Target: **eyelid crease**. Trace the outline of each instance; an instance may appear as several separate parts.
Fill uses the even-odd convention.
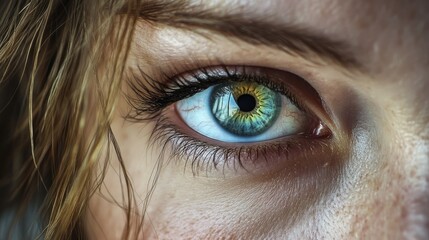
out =
[[[347,43],[321,35],[316,35],[307,27],[291,24],[277,24],[258,19],[247,19],[241,14],[229,14],[219,13],[216,8],[203,10],[200,6],[192,5],[184,1],[169,1],[149,0],[144,3],[140,8],[136,9],[134,14],[141,20],[167,25],[195,32],[210,38],[205,32],[199,32],[200,29],[205,29],[222,34],[226,36],[242,40],[253,45],[264,45],[277,48],[293,56],[300,56],[317,64],[325,62],[333,63],[348,72],[361,72],[364,68],[363,64],[356,59],[353,55],[350,47]]]

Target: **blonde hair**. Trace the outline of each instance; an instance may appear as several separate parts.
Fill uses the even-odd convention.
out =
[[[28,236],[24,238],[67,239],[85,238],[82,219],[88,200],[102,181],[102,176],[94,176],[103,146],[112,137],[109,124],[118,91],[124,63],[128,51],[135,18],[132,14],[124,14],[118,22],[117,14],[121,11],[130,13],[137,8],[138,0],[125,2],[110,0],[95,1],[73,0],[68,1],[58,0],[31,1],[27,0],[8,0],[0,2],[0,105],[0,124],[1,128],[0,151],[2,158],[0,165],[0,195],[9,197],[0,201],[0,215],[12,208],[16,217],[13,223],[18,225],[32,206],[39,210],[41,232],[36,236]],[[97,71],[101,64],[110,64],[105,68],[112,70],[101,80]],[[13,236],[13,231],[9,231],[9,237]],[[7,228],[12,229],[12,224]]]

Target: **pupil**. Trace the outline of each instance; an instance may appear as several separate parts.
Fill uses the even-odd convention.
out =
[[[242,94],[244,95],[239,96],[236,102],[242,112],[251,112],[256,106],[256,100],[252,95],[246,94]]]

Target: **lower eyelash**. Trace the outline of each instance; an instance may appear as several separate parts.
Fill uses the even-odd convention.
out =
[[[300,161],[305,162],[316,148],[321,147],[327,147],[328,143],[323,140],[327,139],[313,139],[313,145],[308,143],[309,139],[302,137],[298,139],[289,138],[286,140],[261,144],[255,144],[247,146],[228,147],[218,146],[196,139],[181,131],[176,124],[170,122],[166,117],[161,115],[154,127],[149,140],[153,146],[156,145],[162,146],[159,156],[168,162],[180,160],[184,163],[184,172],[190,164],[193,175],[197,176],[204,171],[207,176],[213,171],[221,171],[225,175],[225,170],[231,170],[235,172],[242,170],[249,172],[258,168],[266,168],[271,164],[275,165],[277,161],[295,163],[298,157]],[[165,157],[165,153],[170,147],[169,156]],[[302,140],[306,140],[306,146],[302,146]]]

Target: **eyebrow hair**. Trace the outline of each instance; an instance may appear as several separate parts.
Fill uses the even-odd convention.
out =
[[[326,62],[333,63],[347,70],[362,70],[363,64],[356,59],[353,54],[350,46],[343,41],[335,40],[326,36],[314,34],[308,27],[301,27],[297,25],[282,23],[282,24],[267,22],[261,19],[246,19],[243,14],[222,13],[216,7],[211,9],[203,9],[202,6],[193,5],[186,1],[178,0],[146,0],[134,13],[140,19],[147,21],[169,25],[174,27],[188,29],[194,31],[198,29],[205,29],[220,33],[222,35],[239,39],[253,45],[263,45],[273,47],[294,56],[300,56],[312,62],[320,64],[320,60]]]

